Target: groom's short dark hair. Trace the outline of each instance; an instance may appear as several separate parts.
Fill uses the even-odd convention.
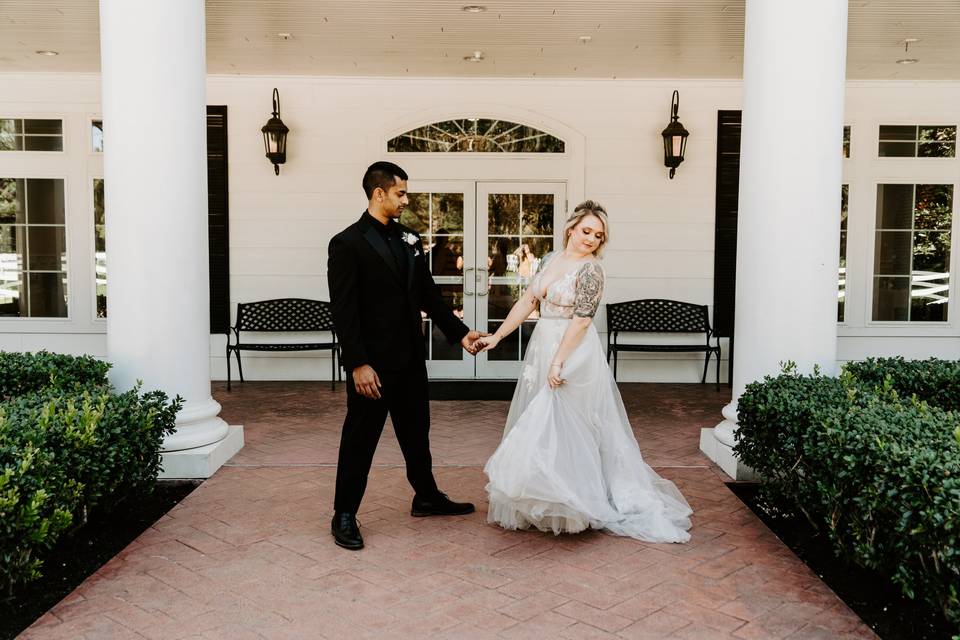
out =
[[[363,177],[362,183],[363,189],[368,199],[372,198],[374,190],[378,188],[388,191],[390,187],[394,185],[397,179],[405,180],[409,179],[407,173],[400,167],[393,163],[385,161],[378,161],[368,167]]]

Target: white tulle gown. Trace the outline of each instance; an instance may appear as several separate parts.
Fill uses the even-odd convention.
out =
[[[561,369],[565,383],[553,390],[546,381],[550,364],[573,314],[592,316],[598,306],[604,274],[596,261],[578,265],[548,285],[542,296],[546,260],[530,284],[540,301],[540,318],[528,345],[521,376],[515,390],[502,442],[485,466],[489,502],[488,521],[509,529],[535,528],[552,533],[577,532],[592,528],[652,542],[686,542],[689,538],[691,508],[673,483],[661,477],[644,461],[605,356],[604,348],[593,323]]]

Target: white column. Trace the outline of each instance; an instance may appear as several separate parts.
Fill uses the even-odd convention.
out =
[[[175,432],[164,441],[165,452],[190,450],[208,459],[211,446],[225,439],[229,431],[210,392],[205,61],[205,29],[204,0],[100,0],[102,105],[106,135],[104,156],[105,202],[108,255],[108,288],[107,353],[112,366],[111,380],[119,390],[129,389],[139,378],[145,390],[158,389],[185,399]],[[209,475],[213,470],[170,471],[178,462],[164,457],[166,475]]]
[[[836,371],[838,260],[842,164],[841,159],[848,0],[746,0],[740,166],[733,388],[733,401],[722,410],[724,420],[713,429],[703,429],[700,448],[736,480],[751,475],[731,452],[737,427],[737,400],[748,384],[768,374],[777,375],[782,361],[794,360],[801,372],[811,372],[817,364],[826,375]]]

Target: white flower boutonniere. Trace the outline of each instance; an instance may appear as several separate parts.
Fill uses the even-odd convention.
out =
[[[414,234],[408,232],[404,232],[401,237],[408,245],[414,246],[420,239]]]

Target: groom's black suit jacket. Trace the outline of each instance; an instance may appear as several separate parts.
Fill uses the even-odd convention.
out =
[[[328,280],[334,323],[342,349],[344,367],[349,371],[364,364],[371,365],[375,371],[398,371],[426,358],[421,311],[425,312],[451,343],[460,341],[470,330],[453,313],[445,303],[428,267],[423,247],[418,234],[392,220],[387,229],[366,211],[359,220],[332,238],[328,251]],[[396,233],[394,250],[389,247],[387,233]],[[401,238],[417,238],[412,244]],[[400,256],[405,263],[397,263]]]

